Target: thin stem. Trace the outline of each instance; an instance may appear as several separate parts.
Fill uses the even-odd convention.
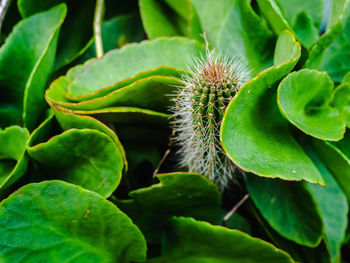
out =
[[[98,58],[102,57],[104,55],[102,38],[101,25],[103,19],[104,7],[104,0],[96,0],[96,6],[95,10],[93,26],[94,30],[94,38],[95,42],[96,54]]]
[[[163,164],[170,152],[171,151],[170,148],[166,150],[162,158],[158,164],[155,170],[154,171],[153,176],[154,178],[157,174],[162,164]]]
[[[0,32],[1,34],[2,23],[4,19],[7,9],[11,0],[1,0],[0,5]]]
[[[230,210],[227,214],[226,214],[222,221],[223,226],[227,225],[226,224],[226,223],[231,216],[237,211],[239,207],[243,205],[245,201],[249,198],[249,195],[247,194]]]

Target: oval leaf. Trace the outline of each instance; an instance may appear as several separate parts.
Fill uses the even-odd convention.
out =
[[[6,94],[6,99],[7,103],[13,105],[21,111],[23,111],[23,118],[26,127],[33,130],[45,106],[44,99],[44,92],[48,78],[52,70],[56,51],[58,32],[66,14],[66,7],[64,4],[53,8],[45,12],[40,13],[23,20],[15,26],[13,31],[7,39],[5,43],[0,49],[0,85],[2,93]]]
[[[99,263],[128,262],[132,261],[143,262],[146,256],[146,245],[142,234],[129,218],[110,202],[105,200],[99,195],[74,185],[59,181],[49,181],[40,183],[26,185],[6,199],[0,205],[0,252],[6,262],[42,262],[59,263],[68,261],[75,262],[92,262]]]
[[[71,129],[59,135],[52,137],[49,141],[28,147],[28,152],[31,157],[50,171],[50,175],[81,186],[85,188],[96,192],[106,197],[110,196],[118,186],[121,179],[123,168],[123,159],[118,149],[115,144],[109,136],[99,131],[90,129],[76,130],[78,129]]]
[[[257,263],[269,263],[273,262],[284,263],[292,263],[293,261],[288,254],[282,251],[270,244],[262,240],[250,236],[238,230],[231,230],[218,226],[213,226],[208,223],[199,221],[189,218],[180,217],[172,219],[165,235],[165,246],[162,258],[152,260],[149,262],[190,263]]]
[[[231,102],[226,111],[221,128],[221,140],[225,151],[231,160],[238,166],[244,170],[266,177],[276,177],[288,180],[305,180],[315,183],[323,184],[323,179],[316,168],[293,137],[286,122],[278,111],[274,86],[282,78],[291,71],[299,59],[300,53],[300,47],[289,31],[284,31],[280,36],[278,40],[276,49],[283,48],[286,50],[294,50],[290,55],[290,59],[277,66],[274,66],[262,72],[256,77],[245,84]],[[295,49],[283,46],[279,47],[279,41],[284,44],[289,43],[289,46],[299,46],[299,48]],[[285,41],[287,37],[290,41]]]
[[[278,104],[281,111],[286,118],[294,125],[305,133],[319,139],[326,140],[336,141],[341,139],[345,132],[345,122],[338,109],[331,107],[330,105],[333,95],[333,83],[326,73],[313,70],[304,69],[290,74],[282,80],[278,88]]]
[[[250,196],[263,216],[271,226],[282,236],[299,244],[312,247],[316,247],[320,242],[323,236],[323,224],[321,216],[317,208],[317,204],[308,190],[303,186],[301,182],[291,182],[274,179],[263,178],[253,175],[247,174],[247,188]]]
[[[79,68],[80,74],[77,74],[68,86],[67,98],[75,98],[85,96],[100,89],[113,85],[118,82],[131,77],[141,72],[153,69],[162,66],[167,66],[182,69],[187,67],[188,59],[194,56],[198,56],[204,52],[204,46],[197,41],[179,37],[172,38],[159,38],[154,40],[144,41],[138,44],[130,44],[118,50],[111,51],[101,59],[90,60],[83,66]]]

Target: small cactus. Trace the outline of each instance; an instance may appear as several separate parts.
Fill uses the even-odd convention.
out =
[[[226,108],[231,100],[240,88],[245,80],[247,73],[244,65],[241,60],[228,59],[226,56],[216,56],[209,52],[207,47],[206,56],[199,59],[194,59],[190,66],[190,74],[183,77],[183,84],[174,100],[175,104],[173,112],[175,137],[174,135],[174,141],[179,147],[179,151],[180,165],[188,167],[189,171],[202,174],[218,184],[222,191],[231,179],[232,180],[235,169],[234,165],[225,154],[221,146],[219,135],[221,122]]]

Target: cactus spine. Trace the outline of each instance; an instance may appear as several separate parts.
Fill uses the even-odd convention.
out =
[[[206,56],[199,58],[193,60],[189,67],[190,74],[183,77],[183,84],[174,100],[175,104],[173,111],[174,125],[175,134],[174,141],[180,148],[178,153],[180,160],[180,165],[188,167],[188,171],[199,173],[204,175],[218,184],[222,191],[231,179],[232,180],[235,169],[234,165],[225,154],[221,146],[219,135],[221,122],[225,111],[229,103],[243,84],[247,75],[244,65],[241,60],[228,59],[226,56],[214,56],[207,48]]]

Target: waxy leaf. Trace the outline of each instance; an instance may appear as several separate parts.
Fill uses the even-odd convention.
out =
[[[109,89],[111,92],[103,96],[98,95],[98,97],[78,102],[71,102],[64,97],[65,88],[64,84],[66,83],[64,76],[54,82],[46,94],[47,98],[49,101],[62,106],[68,109],[75,110],[96,110],[108,107],[123,106],[144,108],[163,112],[167,112],[172,103],[168,96],[176,93],[177,89],[182,83],[179,78],[156,75],[139,79],[135,79],[131,84],[120,87],[115,86],[115,90]],[[103,92],[101,90],[95,94],[102,93]]]
[[[135,190],[129,193],[130,196],[148,210],[170,215],[188,215],[193,216],[197,214],[205,214],[206,209],[212,210],[220,208],[221,202],[221,197],[217,186],[208,179],[201,175],[188,173],[172,173],[168,174],[158,174],[157,177],[161,183],[148,187]]]
[[[200,36],[201,30],[197,14],[195,12],[190,0],[140,0],[139,3],[142,20],[147,36],[151,39],[163,36],[172,36],[181,35],[195,38],[200,40]]]
[[[24,18],[32,15],[36,13],[44,11],[60,3],[65,3],[68,8],[67,18],[65,20],[62,26],[62,31],[59,37],[58,44],[58,50],[55,63],[55,69],[58,69],[71,62],[80,55],[91,45],[93,33],[92,29],[95,4],[95,0],[85,0],[83,5],[73,0],[55,0],[51,1],[23,0],[18,0],[18,8],[21,14]]]
[[[333,94],[333,83],[325,72],[319,72],[315,70],[304,69],[290,74],[280,82],[278,89],[278,106],[285,117],[294,125],[307,134],[320,139],[334,141],[340,140],[344,135],[346,127],[345,126],[345,122],[338,109],[334,108],[330,106]]]
[[[52,70],[56,51],[57,39],[60,27],[66,15],[66,9],[65,5],[60,5],[45,12],[40,13],[23,20],[15,26],[12,33],[10,34],[5,43],[0,49],[0,89],[2,94],[6,94],[4,98],[7,104],[13,105],[19,112],[23,111],[22,116],[26,127],[33,130],[45,106],[44,99],[44,91],[46,87],[46,82]]]
[[[122,146],[118,137],[113,130],[101,122],[94,118],[90,116],[82,115],[76,115],[69,111],[61,107],[55,105],[51,105],[54,111],[56,119],[63,130],[68,130],[73,128],[80,129],[87,129],[85,128],[97,130],[108,135],[113,141],[119,150],[121,156],[122,156],[124,164],[124,170],[127,170],[127,164],[125,152],[123,146]]]
[[[179,218],[172,218],[165,234],[165,245],[163,249],[163,253],[162,258],[150,260],[153,263],[157,262],[182,263],[253,263],[257,262],[266,263],[276,262],[283,263],[290,263],[294,262],[287,253],[262,240],[250,236],[238,230],[232,230],[219,226],[213,226],[208,223],[195,220],[191,218],[177,217]]]
[[[338,86],[334,91],[333,99],[330,105],[339,110],[346,123],[347,127],[350,128],[350,83],[345,82]]]
[[[317,140],[314,140],[315,151],[328,169],[330,171],[349,201],[350,199],[350,134],[348,131],[342,140],[338,142],[325,142]]]
[[[226,53],[230,56],[235,56],[242,59],[247,65],[247,71],[253,76],[257,75],[262,70],[272,65],[273,49],[273,43],[274,39],[272,33],[268,28],[264,20],[259,17],[253,10],[248,0],[222,0],[216,1],[204,0],[192,0],[200,18],[203,29],[207,34],[208,40],[214,48],[218,48],[221,52]]]
[[[306,48],[310,48],[318,40],[323,11],[323,0],[306,1],[302,0],[288,1],[290,0],[257,0],[258,4],[267,20],[274,31],[278,34],[285,29],[292,30],[296,35],[297,40],[301,42]]]
[[[350,70],[350,47],[350,15],[349,10],[348,14],[344,14],[341,20],[336,24],[326,33],[320,38],[316,44],[311,50],[308,58],[305,63],[304,67],[315,69],[322,71],[327,71],[332,80],[336,82],[340,82],[347,72],[348,73]],[[348,8],[350,11],[350,3]]]
[[[306,155],[301,147],[295,140],[290,132],[288,125],[279,112],[276,101],[276,89],[274,88],[280,79],[290,72],[297,62],[300,55],[300,47],[293,37],[288,31],[284,31],[279,38],[276,47],[276,54],[282,54],[281,50],[290,51],[290,58],[277,66],[274,66],[262,72],[256,77],[248,82],[241,88],[236,96],[229,105],[226,111],[221,128],[221,140],[225,151],[229,157],[237,166],[246,171],[254,173],[260,176],[269,177],[276,177],[288,180],[306,180],[313,183],[323,184],[323,180],[317,169]],[[280,59],[275,59],[275,61],[280,61]],[[285,54],[283,58],[287,58]]]
[[[91,94],[102,88],[111,86],[118,82],[134,76],[140,72],[150,70],[162,66],[174,67],[179,69],[183,69],[187,67],[188,59],[194,56],[198,56],[204,52],[204,46],[197,41],[179,37],[172,38],[160,38],[155,40],[145,41],[138,44],[131,44],[117,50],[109,52],[101,59],[90,60],[80,68],[76,69],[80,71],[68,85],[67,97],[73,99]]]
[[[16,126],[11,126],[3,130],[1,128],[0,131],[0,191],[8,187],[20,178],[26,171],[28,162],[28,158],[25,152],[25,148],[29,133],[27,129]]]
[[[58,178],[96,192],[106,197],[110,196],[115,190],[120,182],[123,170],[123,159],[118,148],[109,136],[97,130],[87,129],[78,130],[76,129],[71,129],[51,138],[46,142],[31,146],[27,149],[30,156],[49,171],[51,177]]]
[[[144,31],[139,17],[135,14],[129,14],[127,15],[120,15],[108,20],[102,22],[101,28],[102,34],[102,39],[104,52],[119,48],[128,43],[138,42],[144,39]],[[91,45],[81,58],[81,59],[86,60],[90,58],[96,57],[96,50],[95,43],[92,43]]]
[[[317,208],[317,204],[309,191],[305,188],[301,182],[290,182],[277,179],[263,178],[253,175],[247,174],[247,187],[249,194],[257,208],[268,223],[282,236],[299,244],[312,247],[316,247],[320,242],[323,236],[323,223],[320,213]]]
[[[48,181],[40,183],[30,184],[23,187],[6,199],[0,205],[0,253],[4,258],[6,262],[48,262],[52,263],[71,262],[89,262],[100,263],[128,262],[132,261],[143,262],[146,257],[146,245],[142,234],[129,218],[110,202],[99,195],[77,186],[60,181]]]
[[[172,216],[189,216],[200,220],[204,220],[212,222],[217,220],[216,215],[220,212],[221,200],[221,195],[217,186],[211,181],[202,175],[190,173],[179,173],[159,174],[155,177],[159,178],[160,183],[132,191],[128,194],[134,199],[130,200],[122,200],[117,203],[120,208],[128,214],[139,227],[145,235],[147,240],[152,243],[160,243],[161,239],[162,229],[167,220]],[[218,223],[222,224],[220,218]]]
[[[346,229],[348,222],[347,216],[349,208],[346,197],[331,174],[324,165],[315,153],[314,151],[309,151],[308,154],[315,164],[321,173],[325,181],[326,185],[325,187],[319,186],[321,185],[307,184],[307,185],[318,204],[325,227],[325,239],[332,258],[332,262],[337,262],[340,257],[340,251],[343,239],[344,239]]]

